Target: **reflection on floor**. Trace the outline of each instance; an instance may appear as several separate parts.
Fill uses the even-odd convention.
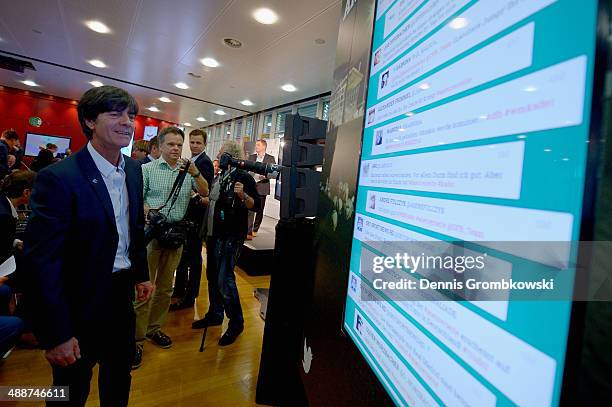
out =
[[[163,329],[173,340],[173,347],[165,350],[158,348],[150,342],[145,343],[143,365],[132,373],[132,386],[129,406],[161,406],[253,406],[259,365],[264,323],[259,315],[260,305],[253,295],[255,287],[269,287],[269,276],[250,277],[238,269],[237,282],[245,319],[245,331],[234,344],[222,348],[216,344],[227,324],[227,320],[222,327],[213,327],[208,330],[204,353],[198,352],[203,330],[192,330],[190,325],[195,318],[199,319],[208,309],[206,279],[203,275],[200,294],[195,308],[170,313]],[[41,350],[15,349],[9,358],[0,365],[0,386],[16,385],[45,386],[51,385],[51,370]],[[98,406],[97,373],[95,371],[87,406]]]

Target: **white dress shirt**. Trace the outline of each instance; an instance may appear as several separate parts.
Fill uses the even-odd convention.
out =
[[[130,268],[129,251],[130,240],[129,231],[129,201],[126,180],[125,165],[124,156],[120,154],[119,165],[115,166],[108,161],[97,152],[89,142],[87,148],[93,158],[94,162],[100,173],[105,184],[111,200],[118,234],[118,244],[113,267],[113,272]]]

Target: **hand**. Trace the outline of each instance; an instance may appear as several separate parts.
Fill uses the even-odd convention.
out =
[[[80,350],[77,338],[72,337],[67,341],[59,345],[52,349],[46,351],[45,354],[46,359],[52,364],[64,367],[68,366],[74,363],[81,358]]]
[[[148,205],[144,205],[144,215],[146,223],[148,223],[148,214],[150,209]]]
[[[23,249],[23,241],[19,239],[15,239],[15,249],[19,250],[17,251],[22,251]]]
[[[7,281],[8,283],[9,278],[5,276],[1,276],[3,277],[0,277],[0,286],[4,285]]]
[[[137,293],[136,298],[139,301],[145,301],[149,299],[154,290],[154,288],[153,284],[149,281],[147,281],[136,284],[136,289]]]
[[[209,205],[209,198],[207,197],[201,197],[200,201],[202,205],[207,206]]]
[[[244,190],[244,186],[242,183],[238,182],[236,182],[234,186],[234,193],[240,198],[238,199],[244,200],[245,195]]]
[[[179,166],[183,169],[188,161],[189,162],[189,166],[187,168],[187,172],[192,176],[196,175],[199,171],[193,162],[188,159],[184,158],[182,158],[178,160]]]

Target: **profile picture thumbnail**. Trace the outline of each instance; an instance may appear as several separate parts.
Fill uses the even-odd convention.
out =
[[[374,66],[378,65],[380,63],[381,55],[381,50],[379,50],[375,52],[374,57]]]
[[[362,217],[358,217],[357,221],[357,225],[356,227],[359,232],[363,232],[363,219]]]
[[[369,176],[370,164],[371,163],[367,162],[363,164],[362,168],[362,172],[363,176]]]
[[[388,70],[382,74],[381,78],[380,89],[384,89],[388,84],[389,76],[389,72]]]
[[[363,334],[362,328],[363,324],[363,320],[361,316],[359,315],[357,315],[355,328],[359,334]]]
[[[383,130],[381,129],[382,130],[377,130],[375,133],[375,145],[381,145],[383,142]]]
[[[369,206],[368,204],[369,209],[373,209],[373,211],[376,207],[376,195],[374,194],[373,193],[370,197],[369,202]]]
[[[371,108],[368,112],[368,118],[367,123],[370,124],[374,122],[375,118],[375,113],[376,109],[375,108]]]

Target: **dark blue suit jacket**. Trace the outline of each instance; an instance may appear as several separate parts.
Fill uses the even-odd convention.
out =
[[[48,167],[38,173],[30,201],[32,212],[24,240],[26,263],[24,279],[28,296],[32,304],[33,330],[43,348],[50,349],[73,337],[100,333],[113,327],[100,326],[99,322],[113,301],[128,301],[128,298],[112,298],[112,274],[118,241],[118,235],[111,200],[102,177],[86,147],[57,164]],[[131,274],[135,283],[149,280],[144,234],[143,189],[142,173],[140,164],[124,155],[127,188],[129,200],[129,217]]]

